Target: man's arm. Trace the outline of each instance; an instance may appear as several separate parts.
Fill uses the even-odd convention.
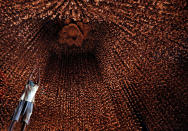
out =
[[[26,91],[28,87],[27,85],[26,85],[24,90],[20,98],[20,100],[24,100]]]
[[[36,66],[31,73],[28,80],[31,80],[34,72],[35,72],[36,68]]]
[[[40,84],[40,68],[38,68],[38,80],[37,83],[39,87]]]
[[[34,98],[32,100],[33,104],[35,101],[35,95]]]

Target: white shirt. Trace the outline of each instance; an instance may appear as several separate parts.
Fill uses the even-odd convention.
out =
[[[25,90],[20,99],[20,100],[24,100],[30,102],[34,102],[35,100],[35,95],[37,91],[39,86],[37,85],[35,85],[32,87],[27,84],[25,88]]]

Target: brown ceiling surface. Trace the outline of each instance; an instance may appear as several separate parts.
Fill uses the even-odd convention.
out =
[[[0,110],[0,129],[6,130],[9,126],[12,113],[17,105],[27,79],[34,65],[38,65],[41,69],[41,85],[36,95],[36,100],[30,124],[26,129],[35,130],[43,130],[47,129],[52,130],[139,130],[145,129],[154,130],[186,130],[188,121],[187,114],[188,61],[187,21],[187,4],[185,0],[166,0],[162,1],[158,0],[129,0],[125,1],[119,0],[77,0],[15,0],[11,1],[5,0],[0,0]],[[20,124],[18,123],[14,129],[20,130]]]

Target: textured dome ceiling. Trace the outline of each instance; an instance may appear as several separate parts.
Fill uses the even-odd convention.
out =
[[[35,64],[41,68],[41,85],[37,93],[34,109],[28,129],[33,130],[51,129],[70,130],[140,130],[144,129],[155,130],[186,130],[188,121],[187,115],[188,95],[187,89],[188,85],[188,42],[187,5],[186,0],[152,0],[150,1],[144,0],[44,0],[0,0],[0,129],[7,129],[11,121],[10,120],[12,114],[17,105],[27,79]],[[20,124],[18,123],[14,129],[20,130]]]

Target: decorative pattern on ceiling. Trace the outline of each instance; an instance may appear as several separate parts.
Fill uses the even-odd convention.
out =
[[[10,123],[10,119],[20,97],[26,81],[34,65],[38,65],[41,69],[41,87],[37,93],[35,105],[30,124],[27,128],[30,130],[41,130],[45,129],[56,130],[143,130],[147,128],[151,130],[184,130],[188,119],[186,115],[187,102],[188,73],[187,69],[188,63],[187,22],[187,4],[185,0],[177,1],[166,0],[162,1],[158,0],[125,0],[31,0],[0,0],[0,130],[7,129]],[[15,126],[15,130],[20,130],[20,123]]]

